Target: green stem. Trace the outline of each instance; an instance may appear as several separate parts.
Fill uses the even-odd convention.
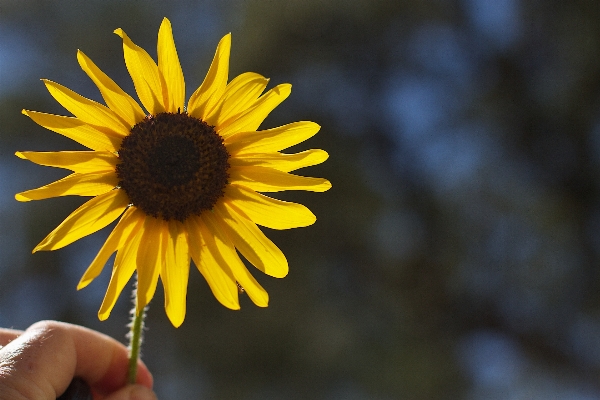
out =
[[[146,307],[140,311],[139,315],[137,314],[135,303],[132,311],[133,317],[130,326],[131,329],[128,336],[130,340],[129,349],[129,360],[127,382],[133,384],[136,382],[137,372],[137,364],[140,354],[142,339],[142,333],[144,326],[144,320],[146,312]],[[134,297],[134,303],[135,301],[135,295]]]

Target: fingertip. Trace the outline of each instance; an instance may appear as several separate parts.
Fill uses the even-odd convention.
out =
[[[154,392],[148,388],[144,386],[139,385],[135,385],[131,391],[129,395],[129,400],[157,400],[157,398]]]
[[[137,385],[129,385],[113,393],[105,398],[105,400],[157,400],[155,393],[150,389],[144,386],[135,384]]]
[[[154,388],[153,387],[153,377],[152,375],[146,366],[142,361],[138,360],[138,366],[136,379],[136,383],[140,385],[142,385],[150,389]]]

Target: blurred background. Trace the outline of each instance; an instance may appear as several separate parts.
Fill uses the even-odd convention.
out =
[[[68,115],[48,94],[39,78],[49,78],[100,102],[99,92],[76,63],[76,49],[80,49],[129,93],[135,93],[123,61],[121,39],[111,32],[119,27],[155,57],[157,30],[164,15],[171,19],[189,96],[203,80],[220,37],[233,33],[230,77],[251,70],[271,78],[271,85],[292,82],[293,94],[269,116],[263,129],[298,120],[314,120],[323,126],[320,133],[297,149],[324,148],[331,154],[326,164],[305,170],[305,175],[329,177],[334,187],[326,193],[286,193],[282,198],[304,203],[315,212],[319,220],[311,228],[265,232],[287,254],[291,274],[281,280],[254,273],[270,294],[270,307],[260,310],[243,297],[241,311],[229,311],[216,301],[198,272],[192,266],[186,321],[176,330],[166,318],[160,285],[149,312],[143,358],[153,372],[160,399],[600,399],[600,12],[598,0],[394,0],[337,0],[71,1],[0,0],[0,326],[23,329],[39,319],[56,319],[85,325],[124,341],[130,300],[123,294],[108,321],[99,322],[96,315],[109,279],[111,260],[100,278],[78,293],[77,282],[108,235],[110,227],[58,251],[31,254],[31,249],[85,199],[63,198],[27,203],[16,203],[13,193],[40,186],[66,174],[15,158],[15,150],[75,150],[79,145],[40,127],[19,112],[22,108]]]

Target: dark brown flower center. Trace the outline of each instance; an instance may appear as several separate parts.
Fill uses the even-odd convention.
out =
[[[183,221],[192,215],[198,215],[205,210],[210,210],[224,193],[224,189],[228,182],[229,156],[221,138],[212,127],[200,120],[183,113],[161,113],[154,116],[150,116],[135,125],[124,139],[118,152],[119,160],[116,169],[120,187],[126,192],[132,204],[139,208],[147,214],[157,218]]]

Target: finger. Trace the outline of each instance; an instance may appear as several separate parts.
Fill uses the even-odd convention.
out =
[[[23,333],[23,331],[16,330],[10,329],[0,328],[0,347],[7,346],[5,345],[11,342],[11,341],[15,339]]]
[[[144,386],[140,385],[129,385],[126,387],[121,389],[105,398],[104,400],[157,400],[157,398],[153,391]]]
[[[77,367],[74,375],[81,377],[89,383],[96,392],[103,394],[108,394],[124,386],[127,382],[127,376],[129,364],[129,356],[127,348],[123,344],[108,336],[80,326],[65,324],[73,330],[73,335],[77,349]],[[144,363],[138,359],[138,364],[136,382],[151,389],[153,385],[153,379],[151,374]],[[91,341],[92,336],[97,341]]]
[[[78,377],[75,377],[71,382],[65,392],[55,400],[91,400],[93,397],[89,385],[85,381]]]
[[[26,398],[54,399],[64,391],[75,375],[85,380],[96,392],[104,394],[111,393],[125,385],[128,358],[126,348],[120,343],[105,335],[79,326],[52,321],[45,321],[34,324],[20,336],[5,346],[0,352],[0,397],[10,389]],[[146,367],[140,362],[137,382],[148,387],[152,387],[152,378]]]

